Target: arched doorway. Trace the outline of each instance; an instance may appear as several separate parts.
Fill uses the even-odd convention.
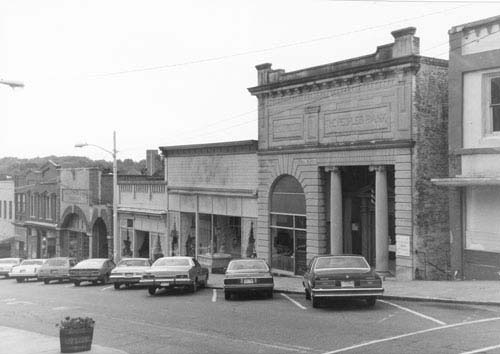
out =
[[[64,219],[61,228],[61,245],[62,253],[70,257],[74,257],[80,260],[89,258],[89,237],[87,237],[85,220],[76,213],[68,213]]]
[[[93,258],[108,258],[109,254],[108,249],[107,233],[107,229],[103,219],[101,218],[97,218],[92,228],[92,254]]]
[[[306,262],[306,208],[305,195],[302,187],[298,181],[293,176],[285,175],[279,178],[275,183],[270,195],[270,221],[271,243],[271,265],[273,269],[296,274],[303,274],[307,266]]]

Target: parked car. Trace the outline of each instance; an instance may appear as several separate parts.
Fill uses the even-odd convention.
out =
[[[12,269],[12,267],[19,265],[23,260],[22,258],[0,258],[0,276],[5,276],[3,277],[8,278],[10,273]]]
[[[268,298],[273,298],[274,281],[268,265],[265,260],[259,259],[240,259],[238,260],[233,260],[228,264],[224,280],[224,291],[225,299],[229,300],[232,294],[239,293],[261,292],[266,294]]]
[[[105,258],[94,258],[90,259],[87,259],[80,262],[69,270],[70,279],[74,284],[75,286],[79,286],[82,281],[89,281],[95,284],[98,282],[105,284],[109,281],[110,274],[115,265],[113,261]]]
[[[110,280],[114,283],[114,288],[119,289],[122,284],[128,287],[134,284],[138,284],[142,278],[146,270],[151,269],[151,263],[149,259],[145,258],[125,258],[120,261],[112,271],[110,276]]]
[[[314,257],[309,266],[303,278],[303,283],[306,299],[311,300],[313,307],[318,307],[318,303],[320,299],[331,298],[358,298],[365,299],[368,305],[372,306],[375,304],[377,297],[383,293],[382,280],[378,274],[372,269],[364,257],[359,255],[325,255]]]
[[[185,256],[175,256],[171,257],[164,257],[160,258],[154,262],[150,269],[145,271],[140,283],[148,287],[148,291],[150,295],[154,295],[157,289],[164,288],[170,288],[168,289],[179,288],[188,289],[193,292],[196,292],[199,286],[206,286],[208,279],[208,269],[202,267],[196,259]]]
[[[49,258],[42,266],[39,271],[38,278],[46,284],[53,280],[56,280],[60,282],[70,279],[69,270],[77,264],[76,258],[64,257]]]
[[[16,279],[17,282],[22,282],[26,280],[34,278],[38,280],[38,275],[39,271],[42,266],[47,260],[45,259],[28,259],[21,262],[21,264],[12,267],[10,274],[9,272],[9,277]]]

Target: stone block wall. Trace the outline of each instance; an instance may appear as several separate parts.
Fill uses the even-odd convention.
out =
[[[413,106],[412,135],[415,142],[413,158],[414,189],[413,200],[415,272],[415,278],[428,279],[448,279],[450,271],[450,251],[448,201],[448,188],[439,187],[431,183],[430,178],[448,177],[448,114],[447,99],[448,93],[447,66],[423,62],[416,76]]]

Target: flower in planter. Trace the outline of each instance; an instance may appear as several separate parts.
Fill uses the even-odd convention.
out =
[[[62,329],[72,329],[89,328],[93,328],[95,323],[95,322],[92,318],[88,317],[76,317],[72,318],[68,316],[67,316],[58,324],[56,324],[56,327],[58,327]]]

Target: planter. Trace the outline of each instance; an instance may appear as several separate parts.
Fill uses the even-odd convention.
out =
[[[213,273],[220,273],[224,274],[225,270],[231,259],[231,255],[223,253],[216,253],[214,254],[209,254],[199,255],[198,260],[201,265],[207,268]]]
[[[60,341],[61,353],[73,353],[87,351],[91,350],[92,341],[93,335],[93,327],[86,327],[84,328],[76,328],[60,329]]]

